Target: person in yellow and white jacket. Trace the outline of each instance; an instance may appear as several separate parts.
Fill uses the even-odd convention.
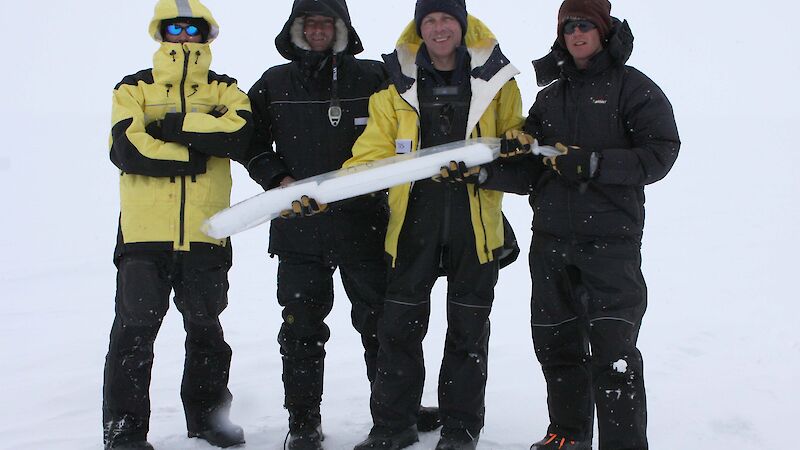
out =
[[[484,420],[484,395],[486,379],[490,313],[504,240],[501,192],[481,189],[479,170],[454,162],[435,180],[425,180],[390,188],[389,199],[391,212],[385,244],[391,263],[383,316],[378,326],[379,348],[377,377],[372,386],[371,406],[374,424],[368,439],[356,446],[356,450],[383,448],[405,448],[418,440],[415,424],[421,398],[425,368],[421,349],[430,316],[430,293],[441,269],[448,277],[448,329],[439,381],[439,403],[443,429],[437,449],[475,449]],[[477,137],[503,137],[507,131],[519,129],[523,123],[520,92],[513,78],[518,72],[502,53],[493,34],[480,20],[468,14],[464,0],[417,0],[414,22],[403,31],[394,54],[383,56],[391,76],[390,84],[370,98],[368,126],[352,150],[354,156],[343,165],[349,167],[441,144]]]
[[[186,356],[181,394],[185,410],[189,437],[198,437],[221,448],[244,443],[243,430],[227,419],[232,397],[227,386],[232,351],[224,339],[219,316],[227,305],[228,275],[232,257],[229,240],[215,240],[199,231],[204,220],[230,205],[231,180],[230,160],[248,162],[247,148],[253,130],[249,99],[238,87],[235,79],[209,71],[211,60],[210,44],[217,36],[220,28],[208,9],[197,0],[162,0],[158,2],[148,32],[161,45],[154,57],[154,67],[126,77],[114,88],[110,158],[120,171],[121,206],[118,239],[114,261],[118,268],[115,316],[105,368],[103,399],[104,444],[106,449],[152,449],[147,440],[150,413],[149,392],[154,340],[168,308],[170,292],[175,291],[175,304],[183,315],[186,334]]]

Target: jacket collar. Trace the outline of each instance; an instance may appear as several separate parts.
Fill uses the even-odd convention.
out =
[[[495,96],[505,84],[520,73],[503,54],[495,37],[485,24],[470,14],[469,18],[468,31],[465,37],[465,46],[470,58],[470,80],[472,95],[467,129],[468,135],[470,134]],[[417,88],[418,54],[424,43],[417,33],[415,23],[411,22],[406,28],[399,39],[394,53],[383,56],[392,81],[401,97],[419,112],[419,104]]]
[[[161,44],[153,59],[153,71],[154,81],[159,84],[172,85],[178,91],[185,72],[185,87],[189,88],[193,85],[207,84],[209,71],[212,58],[210,47],[207,43],[191,43],[179,44],[166,42]]]

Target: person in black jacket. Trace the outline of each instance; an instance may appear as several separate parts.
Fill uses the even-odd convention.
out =
[[[534,217],[530,263],[533,283],[532,302],[532,329],[536,353],[547,381],[550,424],[546,437],[530,449],[591,449],[594,410],[596,406],[601,450],[648,449],[646,434],[646,407],[642,357],[635,344],[646,305],[646,287],[641,270],[641,244],[644,221],[644,187],[665,177],[677,158],[680,142],[671,104],[658,86],[635,68],[625,65],[633,49],[633,37],[628,24],[610,17],[611,5],[607,0],[566,0],[559,9],[558,39],[547,57],[534,62],[540,86],[548,86],[539,93],[524,127],[541,145],[555,145],[562,153],[550,158],[529,155],[491,165],[485,187],[529,195]]]
[[[386,264],[383,247],[388,220],[388,208],[384,191],[331,205],[323,215],[316,209],[289,219],[277,219],[271,223],[269,252],[279,257],[277,294],[284,320],[278,338],[283,361],[285,405],[289,412],[289,449],[319,449],[322,438],[320,408],[323,387],[324,347],[330,336],[330,330],[324,322],[333,305],[333,273],[338,266],[345,290],[352,304],[352,323],[361,335],[369,380],[375,379],[378,346],[377,325],[382,310],[386,285]],[[249,91],[256,129],[250,151],[257,156],[249,164],[250,173],[266,190],[341,168],[343,162],[351,157],[351,147],[367,126],[369,97],[386,81],[387,74],[381,62],[355,59],[363,49],[344,0],[295,0],[289,19],[275,41],[278,50],[290,63],[270,68]],[[425,428],[438,428],[438,410],[425,408]]]

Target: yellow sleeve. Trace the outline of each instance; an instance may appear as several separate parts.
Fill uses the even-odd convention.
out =
[[[240,90],[236,84],[227,85],[222,83],[219,87],[220,93],[218,105],[224,105],[228,110],[223,116],[218,118],[206,113],[196,112],[187,113],[182,125],[182,132],[187,133],[197,133],[201,134],[218,133],[235,133],[247,126],[252,119],[250,101],[246,94]]]
[[[504,137],[506,132],[510,130],[521,130],[524,123],[524,118],[522,115],[522,103],[521,94],[516,80],[512,79],[504,85],[499,94],[497,113],[497,127],[498,137]]]
[[[342,165],[345,168],[390,157],[395,156],[395,143],[398,133],[398,122],[393,99],[396,91],[393,85],[372,95],[369,102],[369,117],[367,127],[354,145],[352,151],[353,156]]]

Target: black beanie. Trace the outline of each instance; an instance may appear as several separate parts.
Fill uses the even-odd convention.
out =
[[[160,29],[162,41],[166,35],[166,29],[170,24],[179,23],[184,23],[195,26],[198,28],[202,38],[202,42],[207,42],[210,29],[208,22],[204,18],[182,17],[177,17],[175,18],[162,20]]]
[[[442,12],[451,15],[460,23],[462,30],[462,37],[466,34],[468,21],[467,19],[468,15],[466,7],[465,0],[417,0],[415,12],[415,21],[417,34],[421,36],[421,24],[423,19],[428,15],[434,12]]]

